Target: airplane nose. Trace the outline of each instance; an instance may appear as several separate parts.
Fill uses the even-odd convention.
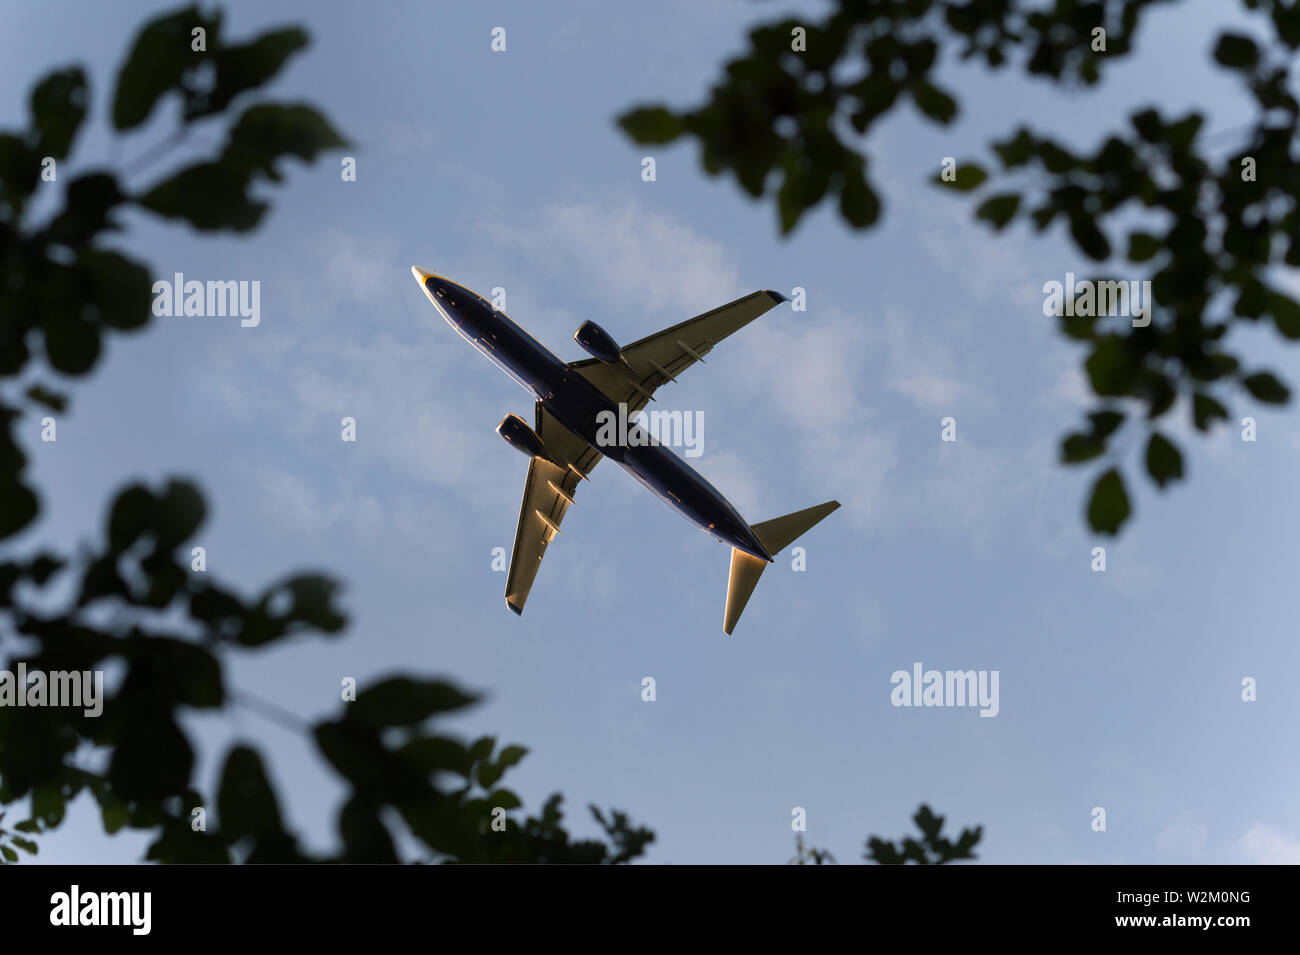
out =
[[[417,266],[412,266],[411,271],[415,279],[422,285],[424,282],[432,273]]]

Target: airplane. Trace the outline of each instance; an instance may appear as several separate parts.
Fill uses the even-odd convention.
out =
[[[568,509],[573,506],[576,489],[603,457],[611,459],[684,518],[733,548],[723,622],[725,634],[732,633],[763,571],[777,554],[840,506],[835,500],[750,526],[719,491],[666,446],[652,439],[632,421],[658,388],[704,358],[722,340],[787,299],[777,291],[761,290],[622,347],[595,322],[585,321],[572,337],[592,358],[570,363],[561,360],[476,292],[415,265],[410,270],[439,314],[465,339],[531,393],[535,400],[533,428],[517,415],[507,413],[496,429],[504,440],[530,458],[505,592],[506,603],[517,615],[521,614],[545,553]],[[621,404],[629,433],[622,443],[600,438],[602,412],[617,415]]]

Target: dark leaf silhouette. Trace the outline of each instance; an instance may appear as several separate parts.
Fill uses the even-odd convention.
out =
[[[963,830],[955,842],[942,835],[944,817],[935,815],[929,807],[923,804],[912,818],[921,833],[921,838],[906,837],[896,843],[872,836],[868,839],[866,858],[879,864],[900,865],[909,863],[922,864],[943,864],[955,861],[976,859],[973,850],[982,837],[982,826]]]
[[[1294,240],[1300,209],[1299,103],[1291,91],[1286,58],[1300,47],[1300,17],[1287,5],[1241,0],[1242,13],[1263,9],[1271,36],[1253,38],[1232,30],[1221,31],[1208,58],[1203,49],[1188,50],[1187,61],[1228,70],[1252,103],[1230,149],[1209,142],[1199,112],[1173,115],[1145,106],[1089,140],[1097,146],[1079,151],[1021,125],[989,145],[1001,171],[968,161],[926,174],[939,187],[975,198],[974,216],[1000,231],[1022,214],[1040,231],[1061,228],[1079,252],[1100,263],[1122,250],[1128,262],[1145,266],[1152,293],[1144,320],[1119,329],[1093,315],[1061,315],[1061,333],[1085,345],[1084,362],[1093,391],[1105,406],[1119,400],[1145,406],[1149,424],[1185,400],[1200,431],[1230,416],[1221,392],[1211,395],[1200,385],[1232,378],[1254,400],[1277,405],[1290,399],[1286,386],[1267,372],[1243,376],[1241,359],[1222,344],[1233,321],[1253,321],[1267,314],[1283,338],[1300,340],[1300,306],[1275,285],[1278,263],[1300,267],[1300,243]],[[868,170],[873,127],[909,97],[928,120],[947,126],[961,111],[959,91],[941,90],[934,71],[949,57],[982,60],[992,72],[1015,71],[1076,91],[1097,85],[1106,69],[1130,55],[1152,9],[1175,0],[1043,4],[1022,0],[981,3],[835,0],[820,17],[774,20],[751,29],[747,47],[728,61],[700,104],[682,109],[659,103],[639,103],[619,117],[620,128],[636,142],[662,144],[689,138],[699,145],[702,168],[709,175],[731,175],[749,196],[774,199],[781,234],[789,234],[808,212],[839,192],[839,215],[851,229],[869,228],[883,215],[869,179],[860,184],[845,170]],[[1128,516],[1127,499],[1106,476],[1087,507],[1092,527],[1119,528]],[[1067,464],[1099,459],[1111,448],[1108,436],[1089,429],[1065,437],[1061,457]],[[1182,457],[1167,438],[1156,443],[1158,462]],[[807,49],[792,52],[789,38],[795,25],[807,30]],[[1162,489],[1172,477],[1163,463],[1148,473]],[[1105,52],[1093,48],[1098,27],[1105,31]]]
[[[1111,467],[1099,477],[1093,487],[1087,511],[1088,523],[1093,530],[1110,535],[1115,535],[1130,516],[1131,508],[1122,477],[1117,469]]]

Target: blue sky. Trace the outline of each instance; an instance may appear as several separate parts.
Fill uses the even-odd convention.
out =
[[[867,835],[901,836],[922,800],[960,825],[983,823],[982,861],[994,863],[1300,862],[1300,774],[1292,755],[1300,722],[1291,569],[1297,565],[1296,415],[1233,401],[1258,421],[1258,441],[1243,443],[1236,426],[1193,437],[1181,409],[1170,431],[1183,440],[1191,480],[1162,495],[1133,480],[1137,518],[1117,543],[1093,538],[1081,516],[1091,472],[1059,467],[1057,441],[1089,408],[1080,357],[1042,314],[1042,283],[1090,268],[1056,230],[1040,238],[1019,227],[995,238],[971,222],[971,205],[928,184],[944,156],[976,157],[1023,120],[1081,146],[1093,143],[1139,104],[1208,111],[1210,132],[1240,126],[1248,104],[1208,57],[1219,5],[1207,0],[1149,14],[1133,56],[1086,94],[948,63],[944,76],[960,94],[963,118],[949,130],[922,122],[906,105],[871,134],[872,173],[887,203],[882,227],[853,235],[826,209],[780,240],[773,209],[700,172],[696,147],[636,148],[614,128],[613,116],[642,100],[696,103],[751,24],[799,5],[684,1],[650,5],[553,3],[315,5],[281,2],[226,4],[230,36],[303,21],[314,43],[271,88],[276,98],[317,103],[355,144],[358,181],[342,182],[337,159],[292,168],[264,226],[250,238],[212,238],[138,217],[121,241],[163,277],[261,281],[261,325],[218,319],[157,319],[142,336],[112,340],[99,372],[76,388],[53,445],[28,437],[46,508],[36,539],[72,546],[98,531],[110,491],[129,479],[192,475],[204,486],[213,515],[201,534],[212,573],[249,591],[294,568],[323,568],[346,582],[349,632],[233,659],[230,682],[309,719],[335,711],[340,681],[404,670],[451,675],[490,698],[454,725],[527,745],[531,753],[506,780],[534,808],[553,790],[565,792],[573,830],[593,832],[584,805],[619,806],[658,832],[648,862],[782,862],[792,854],[791,809],[807,810],[809,842],[856,862]],[[511,545],[526,465],[492,430],[506,412],[531,417],[531,400],[443,324],[409,276],[416,263],[482,292],[504,287],[511,316],[565,359],[584,357],[570,336],[588,318],[626,342],[759,288],[807,289],[808,311],[772,310],[659,395],[659,405],[704,413],[704,455],[689,460],[755,522],[836,497],[845,506],[806,537],[807,572],[777,559],[730,639],[720,629],[729,555],[609,464],[595,470],[547,557],[522,618],[507,611],[490,552]],[[113,74],[135,29],[159,4],[5,5],[6,55],[0,59],[0,117],[16,125],[38,73],[74,60],[91,68],[95,118],[63,178],[140,154],[169,130],[170,111],[114,153],[104,118]],[[205,782],[231,743],[250,740],[266,754],[289,816],[309,846],[330,847],[341,788],[305,740],[245,709],[193,719]],[[1001,711],[892,707],[890,675],[918,661],[931,669],[998,669]],[[125,862],[141,858],[145,837],[104,835],[86,798],[41,846],[41,862]],[[1241,347],[1295,383],[1300,360],[1261,333]],[[341,417],[357,419],[358,441],[340,442]],[[1106,573],[1089,569],[1096,545],[1108,546]],[[507,28],[507,52],[489,50],[495,26]],[[640,179],[642,156],[656,157],[657,181]],[[1259,681],[1256,703],[1239,698],[1245,676]],[[956,418],[958,441],[939,441],[945,416]],[[656,678],[657,701],[641,701],[642,677]],[[1094,806],[1106,808],[1107,831],[1090,829]],[[1135,475],[1142,445],[1132,440],[1125,461]]]

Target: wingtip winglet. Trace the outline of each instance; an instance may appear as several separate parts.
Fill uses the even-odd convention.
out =
[[[788,298],[779,292],[772,290],[764,290],[764,294],[768,295],[772,299],[779,304],[789,300]]]
[[[508,607],[518,616],[522,616],[522,606],[517,605],[512,602],[507,598],[506,602]]]

